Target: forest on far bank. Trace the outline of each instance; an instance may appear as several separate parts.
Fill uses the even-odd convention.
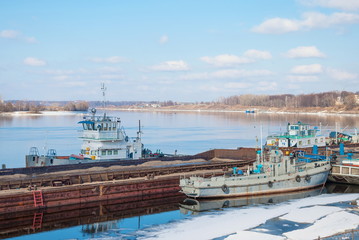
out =
[[[269,95],[264,95],[246,94],[227,97],[223,97],[215,101],[210,102],[184,103],[177,102],[170,100],[161,102],[159,101],[152,101],[148,102],[144,101],[130,101],[106,102],[106,107],[132,106],[143,107],[157,107],[185,106],[189,104],[196,105],[204,104],[217,105],[256,107],[267,107],[297,109],[318,107],[321,108],[330,108],[350,110],[358,110],[359,106],[359,92],[337,91],[330,91],[332,92],[327,92],[295,95],[293,94]],[[102,107],[104,102],[96,101],[19,101],[21,100],[3,101],[0,98],[0,112],[28,111],[30,112],[53,111],[87,111],[89,107]]]
[[[66,102],[62,104],[61,103],[45,104],[39,102],[33,101],[0,101],[0,112],[7,112],[24,111],[29,112],[38,113],[42,111],[87,111],[89,107],[89,103],[85,101],[74,101]]]
[[[292,94],[272,95],[257,95],[251,94],[239,95],[221,98],[216,102],[226,105],[257,106],[267,107],[286,108],[297,108],[320,107],[343,107],[347,110],[352,110],[359,106],[359,92],[337,91],[333,91],[329,92],[317,93],[294,95]]]

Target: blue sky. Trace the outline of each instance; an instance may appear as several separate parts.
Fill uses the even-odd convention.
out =
[[[303,94],[336,90],[359,91],[359,0],[274,0],[270,1],[256,0],[247,1],[243,0],[201,0],[161,1],[157,0],[135,1],[102,0],[50,1],[0,0],[0,98],[4,100],[101,100],[100,85],[103,81],[107,87],[107,99],[113,101],[132,100],[159,101],[170,100],[183,102],[196,101],[210,101],[229,96],[241,94]]]

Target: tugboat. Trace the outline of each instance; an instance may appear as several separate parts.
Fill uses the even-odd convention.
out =
[[[80,152],[79,154],[73,154],[69,156],[57,156],[55,149],[49,149],[45,156],[40,156],[37,147],[31,147],[29,155],[26,155],[26,167],[45,166],[69,164],[74,164],[95,162],[116,160],[137,159],[142,158],[142,154],[144,150],[141,140],[141,131],[140,127],[136,138],[131,138],[127,136],[124,129],[121,125],[120,118],[106,116],[106,113],[102,116],[96,116],[96,109],[92,108],[90,116],[84,116],[83,120],[77,123],[82,125],[81,135],[80,137],[83,141]]]
[[[81,135],[80,137],[83,141],[80,153],[67,156],[57,156],[56,149],[49,149],[46,155],[40,156],[38,149],[35,147],[31,147],[29,155],[26,155],[26,167],[47,166],[55,165],[74,164],[117,160],[138,159],[142,158],[147,150],[144,150],[141,140],[141,128],[139,122],[139,129],[135,138],[131,138],[127,136],[121,122],[120,118],[107,116],[105,112],[102,116],[96,114],[96,109],[92,108],[89,115],[83,117],[83,121],[77,122],[82,125]],[[103,97],[105,97],[105,86],[102,84]],[[105,98],[103,101],[105,107]]]
[[[319,147],[326,145],[326,141],[325,136],[318,134],[319,130],[316,128],[312,128],[309,124],[305,124],[299,121],[295,124],[288,123],[286,132],[281,134],[267,136],[266,145],[269,146],[281,147],[288,148],[286,147],[304,148],[313,147],[315,144]]]
[[[302,151],[292,153],[286,152],[284,153],[280,150],[270,150],[265,159],[261,159],[264,157],[259,150],[257,153],[257,158],[252,167],[248,167],[247,171],[239,170],[233,167],[233,173],[229,176],[226,175],[207,178],[195,176],[180,179],[180,183],[181,191],[189,197],[196,198],[218,198],[262,195],[296,191],[313,188],[324,185],[331,169],[329,158],[323,156],[306,154],[305,156]]]

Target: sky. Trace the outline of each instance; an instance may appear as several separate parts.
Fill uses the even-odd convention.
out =
[[[0,0],[0,98],[4,100],[50,100],[59,101],[88,100],[101,100],[101,83],[105,83],[107,100],[114,101],[171,101],[186,102],[215,101],[223,97],[246,94],[301,94],[331,91],[359,91],[359,0],[221,0],[175,0],[171,1],[151,0],[120,1],[116,0],[56,0],[50,1]]]

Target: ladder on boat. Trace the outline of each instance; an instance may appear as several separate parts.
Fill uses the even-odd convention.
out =
[[[41,190],[37,190],[33,191],[34,206],[37,207],[42,206],[40,207],[44,206],[43,199],[43,195]]]

